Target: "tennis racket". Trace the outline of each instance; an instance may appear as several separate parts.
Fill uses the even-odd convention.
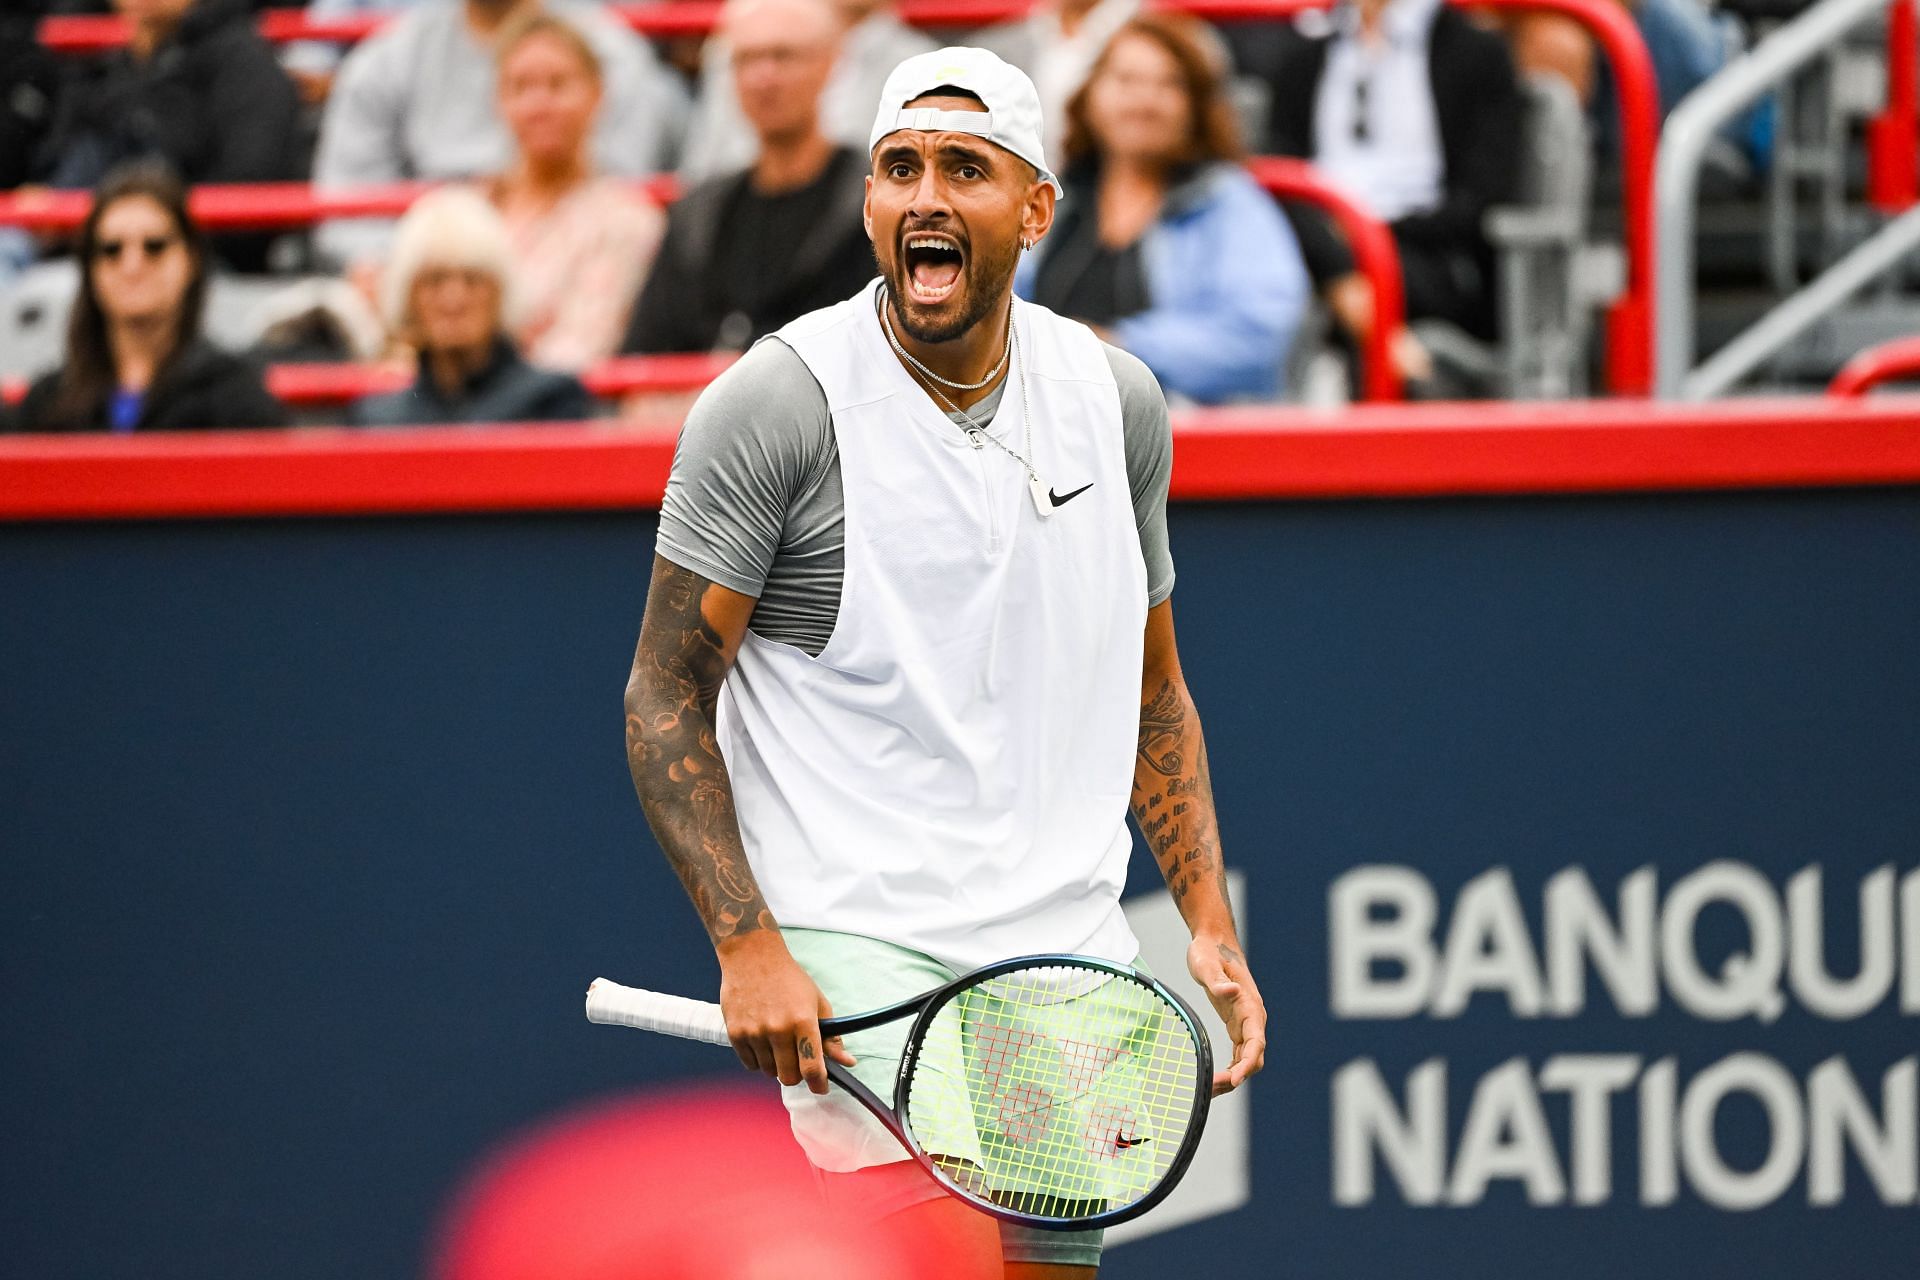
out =
[[[1130,966],[1070,954],[1015,958],[986,966],[933,991],[864,1014],[821,1021],[823,1038],[912,1019],[889,1103],[830,1057],[825,1064],[830,1080],[859,1100],[948,1192],[999,1219],[1047,1229],[1072,1230],[1114,1225],[1148,1211],[1171,1191],[1195,1154],[1211,1100],[1212,1061],[1208,1041],[1191,1006],[1159,982]],[[723,1045],[730,1044],[720,1005],[621,986],[603,978],[592,983],[585,1002],[588,1019]]]

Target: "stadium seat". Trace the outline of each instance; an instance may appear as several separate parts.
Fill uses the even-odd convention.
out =
[[[1618,293],[1618,253],[1588,243],[1594,153],[1588,118],[1572,88],[1558,76],[1533,74],[1522,81],[1528,104],[1517,204],[1488,211],[1487,234],[1496,248],[1505,339],[1497,373],[1505,395],[1519,399],[1558,399],[1587,393],[1587,351],[1594,309]]]

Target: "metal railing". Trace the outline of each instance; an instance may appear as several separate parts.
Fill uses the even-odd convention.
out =
[[[1671,113],[1661,138],[1655,176],[1656,289],[1655,392],[1660,398],[1698,400],[1721,394],[1920,243],[1920,209],[1894,219],[1800,291],[1787,298],[1697,369],[1693,367],[1695,332],[1696,199],[1702,159],[1719,129],[1765,94],[1824,53],[1851,30],[1901,0],[1821,0],[1693,92]],[[1889,99],[1901,92],[1895,76]]]

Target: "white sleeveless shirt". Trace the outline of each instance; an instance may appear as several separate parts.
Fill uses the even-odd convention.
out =
[[[1121,409],[1110,364],[1093,332],[1030,303],[1014,302],[1020,357],[1008,377],[1025,379],[1035,468],[1057,496],[1090,486],[1041,518],[1020,464],[990,444],[977,449],[914,381],[889,348],[875,310],[877,282],[850,300],[800,318],[776,334],[806,362],[828,400],[844,484],[845,566],[836,630],[817,657],[749,631],[719,697],[717,728],[748,858],[774,916],[784,925],[867,935],[926,953],[958,972],[1023,953],[1074,952],[1128,962],[1138,949],[1119,907],[1131,843],[1126,821],[1137,739],[1147,590],[1123,447]],[[1020,384],[1010,382],[990,433],[1024,453],[1026,431]]]

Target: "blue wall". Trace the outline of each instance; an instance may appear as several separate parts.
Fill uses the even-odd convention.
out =
[[[9,1275],[55,1277],[397,1277],[417,1271],[425,1229],[463,1168],[516,1125],[624,1084],[737,1070],[713,1050],[590,1029],[578,1012],[583,981],[599,972],[698,994],[715,981],[702,934],[647,834],[624,773],[619,699],[643,601],[654,523],[640,514],[0,528],[0,1231]],[[1208,1263],[1247,1274],[1310,1277],[1896,1277],[1920,1271],[1920,1206],[1887,1207],[1854,1159],[1839,1206],[1810,1208],[1804,1173],[1768,1208],[1739,1214],[1704,1204],[1683,1175],[1676,1205],[1640,1204],[1634,1094],[1614,1099],[1612,1197],[1601,1206],[1533,1208],[1510,1178],[1473,1206],[1409,1208],[1384,1167],[1365,1207],[1336,1207],[1330,1189],[1330,1081],[1343,1064],[1367,1057],[1399,1097],[1419,1062],[1446,1059],[1450,1163],[1476,1083],[1508,1057],[1601,1051],[1676,1058],[1680,1082],[1737,1050],[1768,1055],[1803,1085],[1815,1063],[1841,1052],[1878,1110],[1881,1075],[1920,1045],[1920,1021],[1891,998],[1857,1020],[1822,1019],[1791,998],[1779,1020],[1706,1021],[1663,994],[1653,1017],[1625,1018],[1599,988],[1580,1019],[1516,1018],[1500,994],[1480,994],[1459,1018],[1334,1019],[1329,1008],[1328,886],[1355,863],[1406,864],[1434,886],[1444,924],[1460,886],[1491,867],[1510,866],[1536,951],[1545,879],[1582,865],[1606,902],[1633,868],[1655,864],[1662,888],[1715,858],[1749,863],[1776,889],[1814,862],[1825,868],[1831,966],[1842,977],[1858,966],[1858,884],[1876,866],[1920,867],[1920,491],[1180,508],[1173,514],[1182,653],[1206,718],[1230,860],[1248,873],[1252,952],[1276,1023],[1270,1070],[1256,1085],[1251,1206],[1114,1251],[1106,1275],[1144,1278]],[[1758,1105],[1736,1096],[1716,1125],[1727,1162],[1751,1169],[1767,1145]],[[1702,917],[1698,948],[1710,971],[1742,940],[1723,912]],[[1545,1097],[1560,1169],[1567,1170],[1567,1099]]]

